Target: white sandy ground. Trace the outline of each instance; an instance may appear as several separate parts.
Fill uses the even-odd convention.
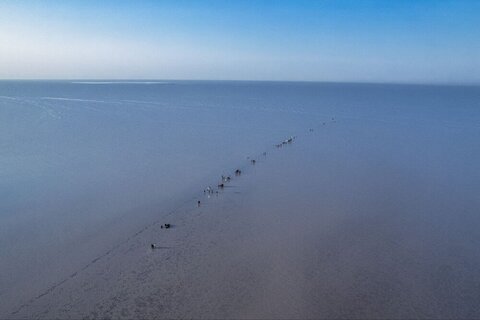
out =
[[[357,143],[371,138],[384,129],[350,128],[348,123],[332,123],[299,137],[291,146],[271,150],[254,165],[247,165],[241,177],[235,177],[219,195],[208,198],[202,193],[168,216],[159,213],[160,220],[112,250],[56,287],[30,302],[9,317],[14,318],[350,318],[480,318],[480,260],[478,223],[480,219],[474,209],[479,202],[470,193],[456,194],[459,182],[436,171],[420,174],[408,166],[397,163],[395,157],[386,157],[375,150],[375,143],[357,149]],[[433,154],[439,168],[450,163]],[[160,223],[172,223],[173,229],[160,229]],[[152,241],[163,248],[154,250],[148,248]],[[202,200],[201,207],[196,207],[196,199]],[[396,134],[383,139],[397,139]]]

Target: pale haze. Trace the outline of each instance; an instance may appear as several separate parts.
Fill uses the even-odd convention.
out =
[[[1,1],[0,6],[0,79],[195,79],[218,80],[284,80],[431,83],[480,83],[480,2],[472,1],[254,1],[101,1]]]

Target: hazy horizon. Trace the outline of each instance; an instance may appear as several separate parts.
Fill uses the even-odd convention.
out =
[[[0,80],[155,80],[159,79],[180,80],[285,81],[426,84],[480,84],[480,32],[479,23],[480,3],[471,1],[326,1],[260,1],[256,2],[194,1],[106,1],[99,3],[92,1],[6,1],[0,3],[0,65]]]
[[[5,82],[13,82],[17,81],[34,82],[68,82],[89,84],[89,82],[103,84],[126,83],[141,83],[152,82],[146,84],[154,84],[164,82],[224,82],[267,83],[298,83],[327,84],[377,85],[393,85],[416,86],[471,86],[475,87],[480,86],[480,82],[423,82],[381,81],[340,81],[318,80],[279,80],[263,79],[259,80],[245,79],[190,79],[186,78],[172,79],[150,78],[88,78],[67,78],[63,79],[59,78],[20,78],[14,79],[0,78],[0,81]]]

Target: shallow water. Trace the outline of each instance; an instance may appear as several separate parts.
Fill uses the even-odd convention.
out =
[[[441,256],[448,253],[433,250],[437,244],[449,239],[469,255],[469,264],[476,261],[472,247],[477,245],[476,216],[480,204],[477,194],[480,187],[480,148],[478,142],[480,130],[480,88],[472,87],[291,83],[217,82],[101,83],[89,82],[0,82],[0,261],[0,315],[9,314],[15,304],[22,304],[109,250],[114,246],[196,195],[221,174],[230,172],[245,162],[247,156],[257,155],[286,137],[305,134],[310,127],[317,130],[334,116],[339,125],[322,138],[322,144],[313,144],[309,163],[301,173],[311,192],[328,194],[348,211],[374,212],[374,216],[403,217],[408,222],[393,231],[419,241],[410,245],[422,252],[430,250]],[[309,182],[309,171],[316,178],[323,175],[332,184],[328,186]],[[385,218],[385,233],[392,227],[392,220]]]

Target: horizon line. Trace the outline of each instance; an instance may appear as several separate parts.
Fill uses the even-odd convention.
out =
[[[316,80],[277,80],[263,79],[259,80],[233,79],[186,79],[188,78],[174,79],[148,78],[9,78],[0,78],[0,82],[13,81],[32,81],[71,82],[129,82],[133,83],[138,82],[150,82],[150,84],[155,84],[155,82],[217,82],[259,82],[292,83],[313,83],[336,84],[349,84],[394,85],[409,85],[442,86],[480,86],[480,82],[434,82],[384,81],[350,81]]]

